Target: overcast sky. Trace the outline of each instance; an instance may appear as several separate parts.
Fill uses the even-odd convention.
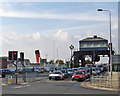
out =
[[[2,16],[1,21],[2,19],[2,27],[0,27],[2,31],[2,35],[0,35],[0,48],[2,48],[2,51],[0,51],[0,55],[3,56],[7,56],[9,50],[18,50],[20,54],[20,52],[24,52],[25,54],[25,58],[29,58],[31,62],[36,62],[34,50],[39,49],[42,58],[46,58],[49,60],[54,59],[58,59],[68,60],[70,57],[70,51],[69,47],[71,44],[75,46],[74,50],[78,50],[78,44],[79,40],[81,40],[87,37],[93,37],[93,35],[97,35],[104,38],[109,40],[109,17],[108,12],[98,12],[97,9],[100,8],[107,9],[111,11],[112,15],[112,37],[113,47],[117,53],[118,47],[118,3],[116,2],[84,2],[48,2],[50,3],[46,2],[45,3],[41,2],[13,2],[7,3],[9,2],[3,2],[5,3],[0,3],[0,16]]]

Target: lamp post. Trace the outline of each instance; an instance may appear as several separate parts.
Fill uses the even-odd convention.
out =
[[[71,51],[71,55],[70,64],[71,66],[70,67],[72,68],[72,51],[74,48],[73,44],[72,46],[71,44],[69,47]]]
[[[111,11],[107,10],[99,9],[96,11],[107,11],[109,14],[109,22],[110,34],[110,41],[109,45],[110,55],[110,65],[111,77],[111,87],[112,85],[112,41],[111,37],[112,39],[111,32]]]

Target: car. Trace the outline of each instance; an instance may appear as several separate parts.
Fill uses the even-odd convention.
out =
[[[78,69],[78,68],[72,68],[74,72],[79,70]]]
[[[74,74],[74,70],[72,69],[67,69],[68,75],[71,76]]]
[[[101,73],[100,68],[96,67],[95,66],[96,72],[98,75]]]
[[[47,72],[47,70],[43,67],[39,68],[45,72]]]
[[[4,79],[5,77],[5,75],[15,74],[13,72],[8,69],[0,69],[0,74]]]
[[[81,70],[85,69],[83,68],[85,67],[79,67],[76,69]]]
[[[97,75],[97,72],[95,67],[92,67],[92,75]]]
[[[68,78],[68,74],[67,70],[63,69],[61,69],[61,71],[64,75],[64,78]]]
[[[98,64],[97,67],[101,69],[102,72],[104,72],[104,66],[102,64]]]
[[[44,71],[39,68],[34,68],[34,72],[39,73],[44,73]]]
[[[92,64],[86,64],[85,67],[88,67],[89,69],[94,65]]]
[[[82,81],[86,79],[85,73],[81,71],[76,71],[72,76],[72,81],[76,80],[77,81],[81,81],[82,79]]]
[[[54,79],[54,80],[59,79],[65,80],[64,79],[64,74],[60,71],[56,71],[52,72],[49,76],[49,80]]]
[[[44,71],[40,69],[39,68],[38,73],[44,73]]]
[[[54,68],[48,68],[50,69],[47,71],[51,72],[49,71],[53,72]]]

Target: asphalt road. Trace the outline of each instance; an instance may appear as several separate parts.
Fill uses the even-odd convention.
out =
[[[81,83],[83,82],[71,81],[71,78],[67,78],[64,80],[53,80],[43,79],[39,81],[35,81],[33,82],[27,83],[20,85],[8,85],[2,86],[2,94],[118,94],[117,92],[113,91],[106,91],[94,89],[85,88],[81,86]]]

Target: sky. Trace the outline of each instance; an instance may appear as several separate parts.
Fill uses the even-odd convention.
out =
[[[0,56],[6,56],[8,55],[8,51],[17,50],[20,54],[20,52],[24,52],[26,58],[30,59],[31,62],[36,62],[35,55],[35,50],[40,50],[40,54],[41,58],[47,58],[48,60],[55,59],[69,60],[70,58],[70,49],[69,47],[71,44],[75,46],[74,50],[78,50],[79,48],[79,44],[78,46],[79,41],[87,37],[93,37],[94,35],[98,35],[98,37],[101,37],[109,40],[109,16],[108,12],[101,12],[97,11],[98,8],[107,9],[111,11],[112,15],[112,36],[113,48],[117,54],[118,50],[118,3],[116,2],[1,2],[0,5],[0,18],[1,23],[0,25],[3,27],[0,27],[1,32],[0,39],[0,48],[2,49],[0,52]],[[104,59],[99,62],[106,62],[104,57]]]

